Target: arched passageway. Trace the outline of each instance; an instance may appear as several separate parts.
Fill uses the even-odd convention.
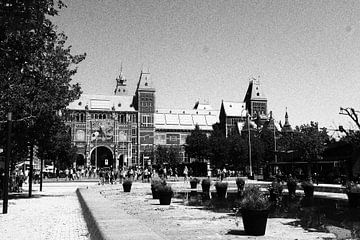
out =
[[[113,161],[113,155],[110,149],[106,147],[102,146],[99,146],[92,150],[91,157],[91,165],[99,168],[110,167],[115,167]]]

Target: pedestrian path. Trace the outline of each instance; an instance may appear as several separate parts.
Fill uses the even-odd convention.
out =
[[[8,214],[0,214],[0,239],[19,240],[61,240],[88,240],[89,236],[87,228],[78,199],[75,193],[76,185],[71,186],[69,185],[65,186],[60,184],[56,187],[50,187],[45,184],[43,193],[38,191],[38,185],[34,186],[33,198],[28,198],[28,193],[26,192],[16,198],[9,200]],[[2,210],[3,201],[1,201],[0,206]]]

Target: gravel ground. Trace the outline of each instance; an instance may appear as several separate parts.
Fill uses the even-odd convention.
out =
[[[187,240],[192,239],[290,239],[336,239],[335,235],[331,233],[319,232],[314,229],[310,231],[293,225],[296,219],[280,218],[269,218],[265,236],[257,237],[252,237],[248,236],[244,233],[241,217],[237,217],[230,213],[224,212],[215,212],[199,206],[187,206],[183,198],[173,198],[170,206],[163,206],[159,205],[159,200],[152,199],[149,183],[134,183],[132,187],[131,193],[124,193],[121,185],[115,185],[99,186],[102,195],[108,199],[113,200],[119,208],[123,209],[127,213],[139,219],[148,227],[165,239]],[[185,185],[179,184],[172,186],[177,190],[184,188]]]

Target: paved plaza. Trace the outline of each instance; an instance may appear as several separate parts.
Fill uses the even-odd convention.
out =
[[[30,199],[25,195],[9,200],[9,207],[8,214],[0,214],[1,239],[79,239],[83,240],[92,239],[175,239],[179,240],[198,239],[218,239],[223,240],[246,239],[344,239],[351,236],[347,234],[336,234],[336,229],[332,229],[331,233],[312,229],[306,230],[296,223],[297,219],[285,218],[269,218],[265,236],[253,237],[246,235],[243,230],[242,219],[228,212],[214,211],[198,206],[189,206],[184,198],[173,198],[171,206],[160,206],[158,200],[152,198],[149,183],[134,182],[130,193],[124,193],[121,184],[108,185],[99,185],[95,182],[45,182],[44,191],[40,193],[36,184],[34,188],[34,196]],[[177,192],[188,188],[189,183],[180,182],[170,183]],[[80,189],[77,196],[75,192],[76,188]],[[336,197],[336,193],[331,193]]]
[[[25,239],[30,240],[54,240],[58,239],[85,240],[90,239],[87,228],[78,199],[75,193],[76,188],[95,184],[93,183],[71,183],[45,183],[43,189],[44,191],[40,193],[38,184],[34,185],[33,198],[28,198],[27,192],[14,198],[9,200],[8,214],[0,214],[0,239],[17,240],[21,240]],[[0,204],[2,212],[2,199]],[[24,187],[27,188],[26,184]]]

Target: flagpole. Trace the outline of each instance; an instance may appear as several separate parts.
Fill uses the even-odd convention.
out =
[[[97,170],[97,137],[96,135],[95,144],[95,167]]]

